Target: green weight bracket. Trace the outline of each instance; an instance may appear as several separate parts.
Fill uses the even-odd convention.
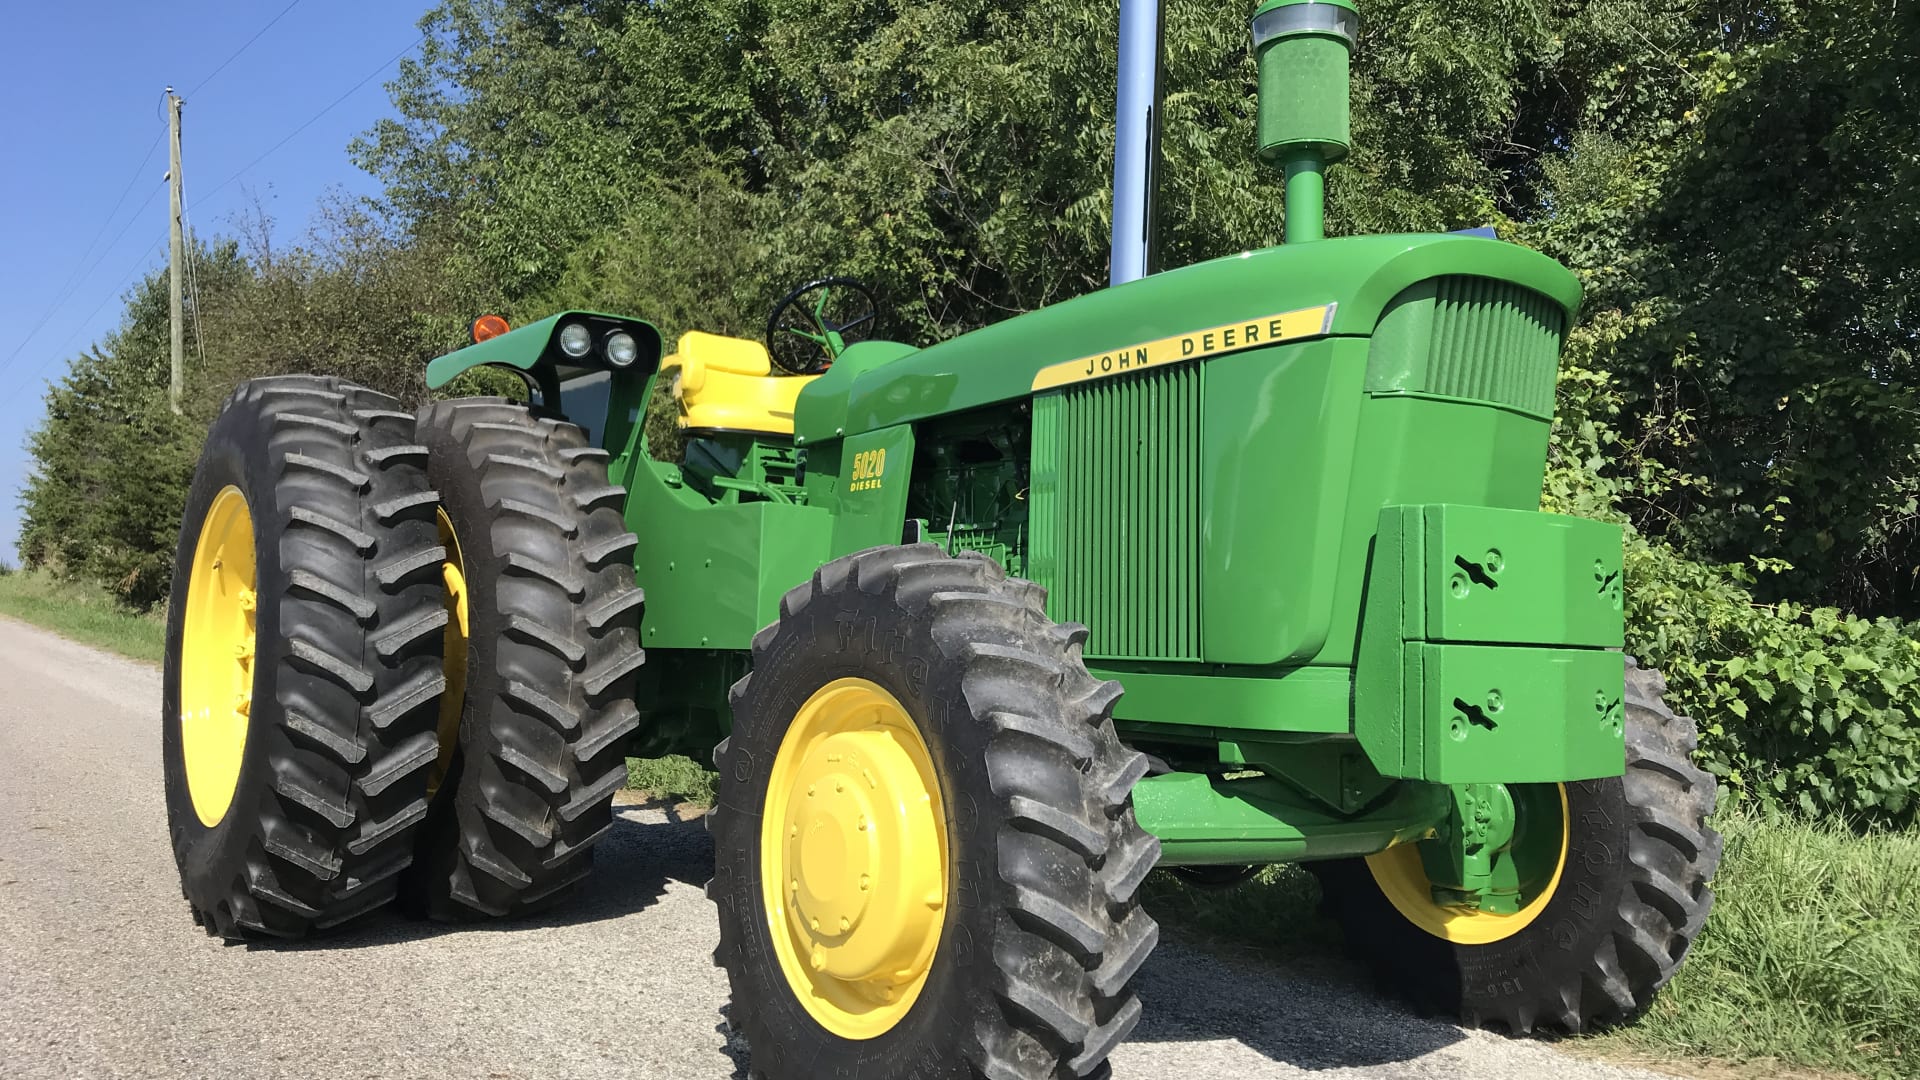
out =
[[[1569,781],[1618,774],[1623,766],[1621,540],[1617,526],[1556,515],[1468,506],[1432,505],[1384,508],[1372,558],[1355,681],[1355,734],[1382,775],[1449,784]]]

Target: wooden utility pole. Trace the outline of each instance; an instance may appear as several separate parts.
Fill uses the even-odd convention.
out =
[[[169,126],[170,166],[168,177],[170,184],[170,312],[171,354],[169,404],[174,415],[182,414],[184,350],[184,310],[183,285],[184,275],[183,196],[181,138],[182,100],[170,85],[166,89]]]

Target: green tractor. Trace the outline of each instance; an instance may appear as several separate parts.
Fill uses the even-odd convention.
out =
[[[187,900],[212,934],[300,936],[391,901],[451,920],[515,915],[553,904],[587,873],[629,755],[708,754],[719,773],[712,884],[735,1018],[763,1076],[1094,1077],[1141,1014],[1131,983],[1159,937],[1139,890],[1153,867],[1220,884],[1268,863],[1301,862],[1316,874],[1352,948],[1417,1004],[1511,1031],[1580,1030],[1633,1018],[1673,973],[1712,907],[1714,780],[1689,762],[1695,728],[1662,704],[1662,679],[1622,654],[1622,539],[1616,526],[1537,512],[1561,345],[1581,295],[1573,275],[1539,253],[1469,234],[1320,238],[1323,167],[1347,151],[1347,69],[1359,18],[1344,1],[1268,0],[1255,15],[1262,160],[1286,171],[1287,245],[1141,277],[1147,184],[1118,176],[1114,286],[923,349],[870,336],[883,315],[871,290],[842,278],[811,282],[778,303],[764,342],[691,332],[673,346],[639,319],[569,311],[517,329],[477,323],[476,342],[429,365],[432,387],[486,364],[522,374],[534,401],[442,400],[417,413],[337,380],[290,376],[241,386],[214,425],[183,521],[166,671],[165,746],[171,827]],[[645,432],[656,386],[675,402],[685,444],[666,461]],[[1128,0],[1123,48],[1153,47],[1155,11]],[[1155,105],[1137,77],[1122,87],[1121,116]],[[1121,175],[1151,153],[1122,123]]]

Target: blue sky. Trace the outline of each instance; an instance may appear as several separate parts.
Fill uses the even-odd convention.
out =
[[[290,0],[175,0],[171,3],[98,0],[88,3],[9,5],[0,45],[12,103],[0,169],[0,560],[13,564],[19,521],[17,495],[28,468],[25,437],[40,417],[45,384],[61,373],[67,360],[116,326],[122,310],[119,298],[144,271],[165,265],[167,151],[163,142],[139,165],[164,128],[163,89],[171,83],[186,95],[183,154],[189,219],[202,236],[231,231],[237,213],[257,198],[274,219],[277,238],[303,236],[318,199],[331,189],[371,195],[378,187],[347,158],[346,144],[391,109],[382,87],[394,72],[387,69],[257,164],[249,164],[418,38],[417,22],[429,0]],[[271,26],[222,70],[219,66],[271,22]]]

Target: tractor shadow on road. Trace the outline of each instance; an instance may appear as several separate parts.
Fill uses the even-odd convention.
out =
[[[1214,1041],[1233,1042],[1276,1062],[1307,1071],[1384,1065],[1418,1059],[1463,1041],[1465,1034],[1452,1024],[1416,1017],[1401,1003],[1378,993],[1364,973],[1344,960],[1332,938],[1325,949],[1297,945],[1276,954],[1168,925],[1158,948],[1136,978],[1144,1015],[1128,1041],[1134,1044],[1173,1044]],[[510,933],[533,928],[578,925],[624,917],[651,908],[673,881],[703,887],[713,871],[712,843],[700,819],[682,820],[682,808],[660,801],[617,805],[614,826],[595,849],[595,869],[580,891],[549,912],[524,918],[451,925],[406,918],[388,909],[305,942],[251,944],[250,949],[329,950],[375,947],[451,934]],[[728,1040],[720,1052],[731,1061],[736,1079],[746,1076],[747,1048],[728,1022],[724,1005],[717,1030]]]
[[[579,890],[548,911],[526,917],[448,924],[407,917],[391,907],[342,926],[332,932],[296,942],[250,942],[247,948],[283,950],[334,950],[376,947],[452,934],[517,932],[540,927],[570,926],[620,918],[650,908],[674,881],[703,887],[712,874],[712,843],[700,819],[682,820],[678,805],[657,801],[617,804],[613,827],[593,849],[594,868]]]
[[[1306,1071],[1386,1065],[1418,1059],[1463,1041],[1465,1034],[1453,1024],[1418,1017],[1404,1004],[1377,991],[1366,974],[1336,954],[1337,937],[1325,955],[1310,955],[1285,961],[1163,928],[1163,940],[1136,979],[1144,1015],[1129,1039],[1134,1043],[1235,1042],[1276,1062]]]

